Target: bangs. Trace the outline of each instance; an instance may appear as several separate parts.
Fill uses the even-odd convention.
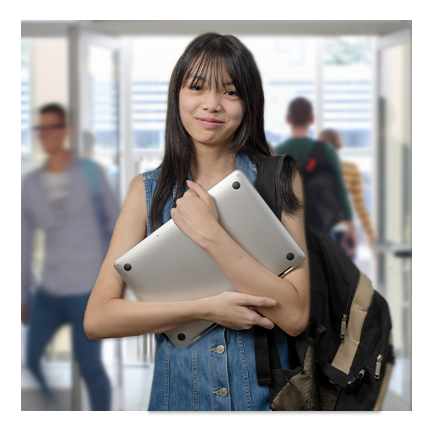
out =
[[[242,98],[242,89],[239,76],[236,71],[236,67],[233,60],[230,59],[230,55],[224,49],[217,45],[217,40],[209,46],[207,50],[200,53],[190,62],[182,82],[181,89],[187,85],[191,88],[199,83],[205,82],[214,88],[215,91],[220,91],[230,85],[234,86],[239,97]]]
[[[240,40],[231,35],[222,35],[215,33],[204,33],[191,41],[177,62],[172,72],[169,85],[166,117],[164,157],[160,166],[161,170],[151,204],[151,229],[156,230],[162,225],[162,215],[167,197],[173,194],[174,201],[182,197],[185,192],[186,182],[196,155],[192,140],[181,119],[180,108],[180,92],[183,87],[189,86],[200,85],[200,81],[205,82],[210,89],[220,91],[229,84],[233,85],[237,95],[242,101],[244,105],[244,113],[241,123],[234,132],[230,145],[230,151],[234,153],[242,153],[248,156],[253,163],[259,165],[270,153],[264,130],[264,95],[260,75],[252,54]],[[178,185],[174,194],[174,184]]]

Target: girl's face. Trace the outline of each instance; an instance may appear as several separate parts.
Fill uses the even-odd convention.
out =
[[[236,95],[236,89],[230,81],[228,74],[224,70],[222,87],[218,91],[213,83],[211,86],[209,81],[200,78],[198,82],[191,88],[193,76],[189,79],[184,87],[180,90],[179,103],[180,114],[182,122],[186,130],[192,138],[193,143],[212,145],[228,143],[232,140],[234,133],[241,123],[244,113],[244,102]]]

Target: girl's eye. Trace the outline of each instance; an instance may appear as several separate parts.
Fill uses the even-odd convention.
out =
[[[191,87],[191,90],[196,91],[197,91],[201,90],[201,87],[197,85],[195,85]]]
[[[226,94],[227,94],[231,97],[237,96],[237,93],[234,91],[227,91]]]

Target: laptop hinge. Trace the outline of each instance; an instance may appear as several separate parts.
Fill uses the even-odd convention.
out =
[[[293,269],[292,265],[291,267],[287,268],[285,271],[280,274],[279,275],[280,279],[281,278],[283,277]]]
[[[192,343],[196,341],[210,331],[218,325],[217,323],[214,323],[208,327],[204,330],[197,336],[193,339],[192,338]]]

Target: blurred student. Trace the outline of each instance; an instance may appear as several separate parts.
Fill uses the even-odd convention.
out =
[[[354,209],[358,216],[365,233],[368,242],[371,243],[375,242],[376,238],[371,222],[369,214],[366,208],[363,193],[362,176],[356,164],[342,161],[341,163],[344,181],[349,193],[350,193],[352,200]],[[319,134],[319,139],[330,144],[338,151],[341,149],[342,145],[341,135],[336,131],[332,129],[325,129]],[[335,238],[338,240],[342,238],[342,230],[337,230]]]
[[[43,166],[27,174],[22,180],[21,219],[21,321],[28,324],[26,361],[29,369],[38,381],[45,396],[53,397],[40,368],[40,360],[45,348],[57,330],[66,322],[72,325],[72,348],[88,390],[92,410],[109,410],[111,394],[110,383],[101,360],[101,341],[88,340],[83,329],[83,322],[86,305],[104,257],[104,246],[109,243],[119,211],[119,204],[110,189],[102,169],[91,160],[77,158],[63,146],[69,131],[66,122],[66,114],[64,108],[58,104],[47,104],[39,110],[39,124],[35,128],[47,159]],[[31,278],[34,231],[41,228],[45,234],[45,256],[41,281],[35,292],[31,291]]]
[[[301,164],[304,183],[306,220],[308,225],[316,229],[322,229],[335,241],[335,227],[341,223],[347,229],[338,245],[344,248],[349,257],[353,256],[356,250],[356,229],[353,221],[352,210],[343,178],[340,161],[336,150],[327,143],[316,141],[309,137],[309,128],[314,122],[313,108],[309,100],[300,96],[289,103],[286,119],[291,128],[291,138],[279,145],[275,149],[277,155],[290,154]]]

